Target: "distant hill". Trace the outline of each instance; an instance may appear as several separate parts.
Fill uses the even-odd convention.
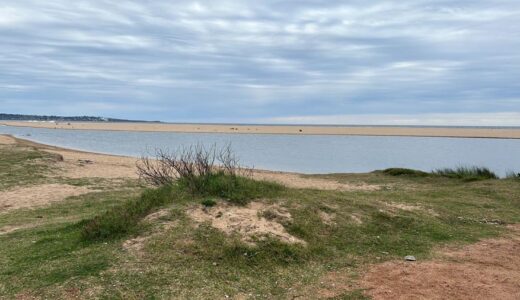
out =
[[[148,122],[148,121],[120,119],[99,117],[95,116],[57,116],[35,115],[9,114],[0,113],[0,120],[7,121],[47,121],[70,122]]]

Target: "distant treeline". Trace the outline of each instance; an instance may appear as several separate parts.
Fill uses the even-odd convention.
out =
[[[56,116],[34,115],[9,114],[0,113],[0,120],[9,121],[47,121],[70,122],[123,122],[148,122],[146,121],[134,120],[130,120],[110,118],[99,117],[93,116]]]

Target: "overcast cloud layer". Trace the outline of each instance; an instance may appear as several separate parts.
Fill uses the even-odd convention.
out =
[[[0,4],[0,108],[1,112],[76,115],[81,114],[185,122],[369,123],[408,124],[438,123],[470,125],[498,125],[520,125],[520,0],[474,0],[446,1],[410,0],[388,1],[271,1],[135,1],[3,0]]]

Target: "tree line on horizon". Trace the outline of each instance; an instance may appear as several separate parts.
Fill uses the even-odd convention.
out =
[[[88,122],[148,122],[146,121],[109,118],[95,116],[73,116],[37,115],[12,114],[0,113],[0,120],[9,121],[56,121],[61,122],[75,121]]]

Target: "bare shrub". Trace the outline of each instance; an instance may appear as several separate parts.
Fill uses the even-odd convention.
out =
[[[217,174],[223,174],[231,176],[236,176],[251,177],[253,169],[249,168],[241,167],[238,159],[232,150],[230,143],[222,148],[217,148],[216,144],[206,147],[200,143],[192,146],[182,147],[174,151],[165,151],[157,148],[153,156],[142,156],[137,164],[137,171],[140,179],[149,184],[157,186],[171,184],[176,181],[181,180],[193,190],[201,190],[206,182],[204,179]]]

